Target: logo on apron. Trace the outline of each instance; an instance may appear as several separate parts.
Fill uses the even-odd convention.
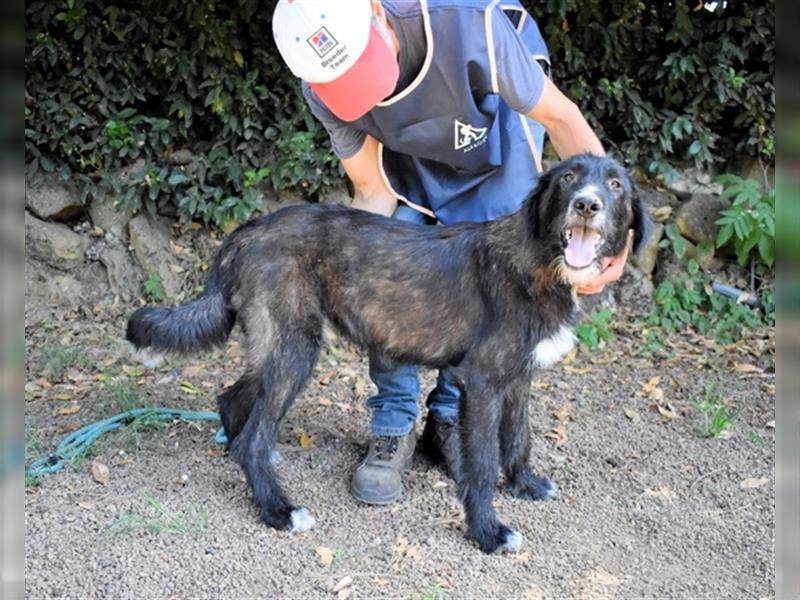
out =
[[[463,150],[463,152],[467,152],[481,145],[486,142],[486,136],[487,128],[477,128],[465,123],[455,120],[454,127],[455,134],[454,141],[454,150]]]

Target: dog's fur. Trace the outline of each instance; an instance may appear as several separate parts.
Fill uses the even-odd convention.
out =
[[[643,237],[648,219],[623,168],[611,159],[582,155],[565,161],[542,175],[538,188],[518,212],[489,223],[422,227],[339,206],[315,205],[289,207],[242,225],[225,240],[213,262],[203,296],[174,309],[149,307],[138,309],[129,320],[127,338],[137,347],[166,351],[195,352],[224,342],[235,323],[239,323],[246,339],[247,368],[235,385],[220,396],[219,406],[232,453],[249,479],[263,522],[277,529],[304,530],[314,523],[307,511],[292,504],[281,489],[269,460],[281,420],[311,374],[318,355],[325,321],[369,352],[370,359],[386,367],[402,363],[454,368],[462,392],[459,424],[463,465],[457,486],[466,511],[469,535],[485,552],[518,548],[522,536],[499,522],[491,503],[501,465],[513,495],[530,499],[547,499],[556,492],[553,483],[534,474],[529,466],[528,395],[532,367],[555,363],[574,343],[572,328],[581,312],[574,285],[599,272],[601,257],[618,255],[627,243],[629,229],[634,229],[636,246]],[[565,257],[569,229],[584,226],[598,231],[602,239],[592,263],[582,269],[569,265]]]

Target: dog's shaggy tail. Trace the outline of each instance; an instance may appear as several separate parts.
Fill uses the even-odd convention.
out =
[[[207,288],[203,295],[188,303],[174,308],[152,307],[144,307],[135,311],[128,321],[126,337],[137,349],[149,348],[158,351],[169,351],[183,353],[191,353],[212,348],[225,342],[234,326],[235,314],[227,305],[220,282],[212,275],[207,283]]]

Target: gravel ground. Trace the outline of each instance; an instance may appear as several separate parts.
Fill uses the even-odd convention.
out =
[[[582,350],[568,361],[535,376],[531,389],[534,467],[557,482],[561,494],[548,504],[516,500],[500,489],[495,500],[499,517],[525,535],[520,553],[486,557],[464,537],[463,512],[450,479],[420,456],[406,477],[404,494],[395,505],[377,508],[360,504],[349,495],[349,479],[365,448],[369,421],[363,402],[372,389],[363,355],[332,342],[283,426],[279,448],[285,460],[277,469],[293,500],[310,509],[318,524],[304,534],[277,533],[261,525],[240,469],[214,439],[216,424],[175,422],[159,427],[130,428],[102,437],[82,462],[26,486],[26,591],[29,598],[378,598],[770,598],[774,596],[774,331],[760,332],[725,348],[705,338],[676,339],[654,357],[642,354],[642,328],[620,313],[615,339],[592,353]],[[29,459],[51,450],[68,431],[136,405],[215,410],[215,393],[235,380],[242,365],[236,337],[224,350],[146,370],[132,360],[121,338],[128,307],[97,305],[76,310],[54,308],[51,317],[27,323],[26,439]],[[727,439],[702,437],[696,430],[702,419],[692,400],[702,400],[710,382],[738,415]],[[430,387],[434,373],[427,372],[423,381]]]

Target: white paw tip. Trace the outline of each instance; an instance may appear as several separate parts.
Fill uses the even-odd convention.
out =
[[[304,532],[312,528],[315,523],[315,519],[306,508],[302,507],[292,511],[291,516],[291,521],[292,525],[291,532],[296,533]]]
[[[507,535],[504,544],[500,548],[501,551],[516,552],[520,550],[522,546],[523,538],[522,534],[515,530],[511,530],[511,532]]]
[[[553,498],[558,494],[559,490],[556,484],[552,481],[548,481],[547,489],[544,499],[549,500]]]

